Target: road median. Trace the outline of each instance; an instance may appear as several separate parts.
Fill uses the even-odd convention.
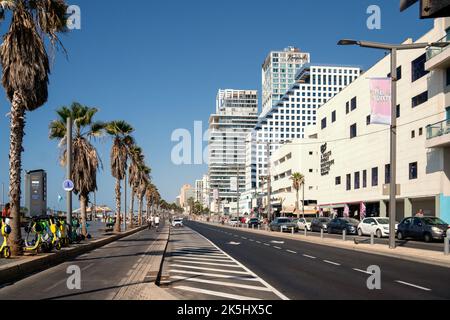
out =
[[[233,230],[237,230],[249,233],[258,234],[268,236],[293,240],[332,247],[365,253],[390,257],[416,262],[449,268],[450,268],[450,256],[445,256],[443,252],[403,247],[398,247],[394,250],[387,247],[387,245],[377,244],[372,245],[367,243],[361,243],[357,244],[353,241],[345,241],[338,239],[324,238],[308,236],[304,236],[303,234],[293,234],[245,228],[240,228],[202,221],[195,221],[203,224]]]

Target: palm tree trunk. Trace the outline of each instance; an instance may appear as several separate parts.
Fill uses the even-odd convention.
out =
[[[299,205],[299,191],[297,188],[296,193],[296,206],[297,218],[300,218],[300,215],[299,210],[300,212]]]
[[[116,219],[114,228],[114,232],[118,232],[118,234],[121,230],[121,205],[121,189],[120,180],[118,179],[116,179],[116,186],[115,190],[116,198]]]
[[[87,232],[87,216],[86,212],[87,204],[87,196],[83,195],[80,194],[80,210],[82,230],[82,234],[86,237],[88,233]]]
[[[16,92],[14,95],[11,107],[10,134],[10,146],[9,159],[10,177],[9,193],[10,201],[11,223],[12,231],[9,237],[9,245],[14,256],[23,255],[21,230],[20,211],[21,189],[21,172],[22,160],[23,142],[25,122],[25,109],[23,106],[23,101],[20,94]]]
[[[129,223],[130,229],[132,229],[134,228],[134,202],[135,194],[133,186],[132,188],[130,200],[130,225]]]
[[[302,200],[302,205],[303,219],[305,216],[305,186],[303,183],[302,188],[303,193]]]
[[[138,225],[139,227],[142,226],[142,215],[143,203],[143,199],[140,195],[138,198],[138,206],[139,204],[138,213]]]

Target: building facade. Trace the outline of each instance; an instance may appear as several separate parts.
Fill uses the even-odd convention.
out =
[[[398,80],[397,115],[397,181],[399,185],[397,205],[397,220],[414,215],[421,209],[428,216],[438,216],[450,223],[450,108],[450,49],[446,47],[437,49],[420,49],[399,51],[397,75]],[[390,56],[386,56],[369,70],[332,99],[318,109],[318,124],[315,135],[318,139],[316,147],[320,154],[321,172],[318,179],[319,187],[317,197],[322,210],[338,210],[341,215],[344,206],[349,206],[351,215],[359,216],[361,203],[365,204],[368,215],[389,216],[389,199],[387,186],[390,181],[390,126],[371,124],[369,79],[390,76]],[[416,42],[436,42],[449,39],[450,18],[436,19],[434,28]],[[413,43],[411,38],[404,43]],[[368,49],[354,48],[360,51]]]
[[[209,140],[208,144],[209,150],[209,170],[208,174],[209,186],[209,199],[215,199],[214,194],[215,190],[218,190],[218,200],[213,202],[219,202],[225,205],[221,213],[230,213],[226,205],[237,201],[238,189],[240,193],[245,190],[245,143],[247,135],[255,127],[258,117],[258,104],[257,91],[253,90],[219,90],[216,102],[216,113],[210,116],[209,133]]]

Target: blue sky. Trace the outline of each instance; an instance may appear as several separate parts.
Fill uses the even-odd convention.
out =
[[[151,167],[154,182],[167,200],[174,201],[183,183],[191,183],[208,171],[206,165],[176,166],[171,163],[171,134],[175,129],[184,128],[193,131],[194,121],[203,121],[206,130],[209,114],[214,112],[216,91],[220,88],[253,89],[261,90],[261,64],[270,50],[281,49],[291,45],[311,53],[312,61],[317,63],[356,64],[368,69],[384,53],[365,49],[337,47],[336,43],[341,38],[351,38],[390,42],[400,42],[409,37],[417,38],[431,28],[432,21],[419,20],[417,6],[402,14],[398,11],[399,0],[345,0],[341,1],[325,0],[308,1],[304,0],[226,0],[185,0],[163,1],[131,0],[126,2],[99,0],[79,0],[68,3],[80,5],[82,12],[82,29],[71,32],[61,38],[69,54],[69,59],[58,53],[53,64],[48,103],[36,111],[28,114],[24,147],[23,166],[24,170],[45,169],[48,173],[48,207],[64,209],[64,202],[57,204],[58,193],[62,194],[64,171],[59,165],[57,143],[48,141],[48,123],[55,118],[55,110],[74,101],[99,108],[98,120],[108,121],[118,119],[126,120],[136,128],[136,140],[144,149]],[[103,160],[104,169],[98,176],[100,189],[97,195],[97,202],[113,206],[114,183],[109,170],[109,150],[112,142],[106,139],[96,144]],[[0,88],[0,182],[8,183],[8,157],[9,123],[5,115],[9,110],[9,102]],[[366,26],[368,5],[380,5],[382,12],[382,30],[368,30]],[[3,35],[6,25],[2,25],[1,30]]]

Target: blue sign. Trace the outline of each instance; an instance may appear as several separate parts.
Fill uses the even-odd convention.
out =
[[[67,192],[72,192],[74,189],[74,185],[73,181],[69,180],[65,180],[63,183],[63,189]]]

